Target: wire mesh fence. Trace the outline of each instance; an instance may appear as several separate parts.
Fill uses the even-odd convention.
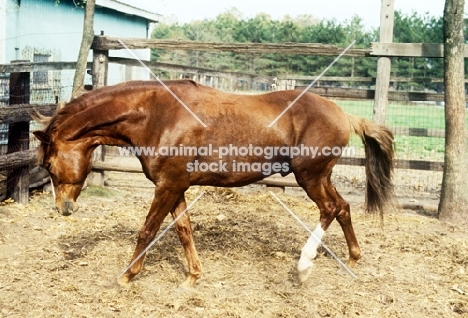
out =
[[[390,101],[387,110],[387,124],[395,134],[396,158],[400,160],[412,160],[412,169],[395,169],[395,182],[397,189],[403,192],[410,190],[424,192],[437,196],[441,186],[442,172],[426,170],[427,162],[442,163],[444,159],[444,133],[445,125],[443,104],[439,102],[424,102]],[[74,70],[49,71],[47,85],[37,83],[33,75],[30,90],[30,104],[43,104],[69,100],[72,89],[71,84],[65,85],[63,83],[72,83],[74,73]],[[275,89],[270,83],[266,82],[247,83],[243,80],[236,81],[233,77],[219,78],[208,77],[203,75],[175,74],[177,78],[190,78],[201,82],[205,85],[212,86],[228,91],[234,91],[244,93],[258,93],[267,92]],[[363,167],[353,166],[337,165],[334,170],[334,178],[341,187],[354,187],[363,188],[365,184],[365,175]],[[347,112],[368,119],[372,119],[373,111],[373,100],[355,100],[331,98],[342,108]],[[8,107],[8,98],[10,86],[8,74],[2,73],[0,77],[0,97],[1,107]],[[0,184],[0,198],[4,199],[6,191],[5,186],[7,172],[17,168],[19,164],[12,162],[7,162],[1,167]],[[108,84],[114,84],[132,79],[130,75],[140,72],[144,69],[134,70],[139,67],[132,66],[133,70],[124,72],[125,76],[118,75],[122,73],[109,74]],[[0,140],[1,154],[8,153],[8,124],[0,124]],[[362,141],[353,135],[349,144],[356,149],[355,157],[364,158],[364,153]],[[121,155],[115,147],[109,147],[106,151],[106,159],[113,160]],[[35,138],[31,137],[29,146],[31,150],[37,147],[39,143]],[[42,128],[38,123],[30,122],[30,132]],[[422,166],[418,166],[420,161]]]
[[[71,83],[74,75],[74,71],[65,71],[45,71],[26,73],[15,73],[26,75],[27,81],[22,81],[12,80],[11,73],[0,73],[0,108],[3,112],[3,122],[0,123],[0,155],[2,159],[0,167],[0,199],[4,199],[12,193],[16,191],[15,179],[20,175],[23,168],[30,166],[32,186],[39,183],[36,182],[38,169],[36,166],[34,151],[29,151],[36,149],[39,143],[30,132],[41,129],[41,125],[33,121],[19,121],[12,117],[18,115],[15,104],[29,104],[33,105],[56,104],[58,101],[65,100],[71,95],[71,85],[63,85],[63,83]],[[44,179],[44,172],[40,172],[39,178]]]
[[[411,169],[395,169],[394,180],[397,190],[403,191],[407,190],[428,192],[437,194],[441,187],[442,177],[442,171],[434,169],[429,170],[431,162],[443,164],[444,158],[445,143],[444,134],[444,107],[434,102],[416,102],[390,101],[387,110],[387,124],[394,134],[396,160],[411,161]],[[337,104],[341,106],[346,112],[371,120],[373,113],[373,101],[364,101],[336,100]],[[358,149],[356,156],[364,156],[363,145],[357,136],[352,136],[349,144]],[[335,172],[347,176],[353,175],[354,167],[336,167]],[[363,170],[358,172],[363,176]]]

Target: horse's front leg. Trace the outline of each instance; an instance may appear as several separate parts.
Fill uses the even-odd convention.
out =
[[[144,251],[154,238],[161,224],[170,211],[174,208],[174,206],[183,195],[185,189],[183,190],[175,189],[172,187],[156,187],[155,191],[155,195],[145,222],[139,233],[136,247],[130,263],[131,263]],[[135,276],[139,273],[142,267],[146,253],[145,253],[118,279],[119,283],[126,284]]]
[[[183,194],[176,204],[174,211],[171,213],[174,219],[178,217],[181,213],[185,213],[177,220],[175,227],[181,243],[184,249],[184,250],[188,265],[188,274],[187,278],[181,287],[191,287],[200,277],[202,273],[202,269],[193,240],[192,231],[190,220],[189,213],[186,211],[187,207],[184,195]]]

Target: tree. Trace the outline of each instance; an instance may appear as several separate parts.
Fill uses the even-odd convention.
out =
[[[438,18],[431,17],[426,14],[422,15],[414,12],[410,15],[404,14],[396,10],[394,25],[394,41],[400,43],[443,43],[442,24],[442,17]],[[442,60],[437,58],[393,57],[392,60],[392,71],[394,77],[421,78],[428,77],[443,78],[443,69]],[[408,82],[399,82],[397,88],[403,90],[409,90],[438,89],[441,85],[434,83]]]
[[[209,20],[194,21],[180,25],[172,21],[159,23],[151,37],[159,39],[186,39],[221,42],[253,42],[262,43],[266,42],[277,43],[284,42],[333,44],[344,48],[356,39],[355,48],[368,48],[370,43],[378,40],[379,35],[378,30],[367,30],[359,16],[352,16],[349,20],[342,22],[334,20],[321,20],[309,15],[303,15],[293,18],[286,15],[280,20],[273,19],[267,14],[261,13],[251,18],[245,18],[239,10],[232,8]],[[287,74],[308,75],[318,74],[325,69],[334,58],[329,56],[265,54],[244,54],[229,52],[209,52],[152,50],[152,59],[161,62],[191,65],[223,71],[253,72],[259,74],[274,76]],[[395,15],[395,42],[443,43],[442,17],[432,17],[427,14],[422,15],[415,13],[406,15],[397,11]],[[392,69],[395,76],[422,78],[432,77],[439,78],[443,77],[443,60],[438,58],[392,58]],[[326,73],[330,76],[341,76],[352,75],[358,77],[376,77],[377,58],[344,57]],[[417,89],[427,88],[442,91],[443,87],[442,83],[427,83],[423,85],[416,83],[400,83],[401,88],[406,89],[409,85]]]
[[[446,0],[444,11],[443,31],[444,35],[444,65],[446,133],[445,140],[445,161],[441,197],[438,210],[439,219],[455,224],[468,224],[468,181],[466,177],[466,169],[468,165],[466,135],[465,107],[466,108],[464,77],[464,0]]]
[[[93,26],[94,22],[95,0],[86,0],[86,6],[83,27],[83,33],[82,40],[77,62],[77,66],[74,77],[72,98],[78,97],[81,93],[83,89],[84,82],[84,78],[86,71],[87,61],[89,52],[94,36],[94,31]]]

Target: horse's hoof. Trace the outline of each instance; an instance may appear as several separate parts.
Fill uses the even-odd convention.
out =
[[[305,282],[312,272],[313,266],[313,262],[309,259],[300,257],[302,258],[299,260],[297,268],[298,272],[299,281],[302,283]]]
[[[341,266],[340,266],[337,271],[336,273],[342,275],[346,275],[348,274],[346,270]]]
[[[311,262],[310,262],[306,265],[300,262],[298,266],[298,276],[299,280],[301,283],[305,282],[312,272],[313,267],[313,263]]]
[[[117,289],[121,287],[121,286],[118,282],[117,280],[110,280],[112,281],[108,281],[108,282],[103,284],[103,287],[109,289]]]
[[[298,277],[300,282],[303,283],[306,281],[312,272],[312,267],[310,267],[305,270],[298,272]]]
[[[120,277],[117,280],[117,284],[122,287],[128,288],[130,285],[130,279],[126,276],[125,275]]]
[[[176,290],[177,293],[184,294],[191,294],[196,292],[196,289],[190,286],[188,286],[184,283],[181,283]]]
[[[195,284],[199,277],[200,276],[197,276],[189,275],[183,283],[179,285],[179,288],[188,289],[188,290],[193,289],[193,285]]]

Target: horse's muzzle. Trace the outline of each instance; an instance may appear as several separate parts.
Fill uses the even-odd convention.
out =
[[[68,216],[77,211],[79,207],[77,203],[70,200],[66,200],[61,204],[56,206],[58,212],[62,214],[64,216]]]

